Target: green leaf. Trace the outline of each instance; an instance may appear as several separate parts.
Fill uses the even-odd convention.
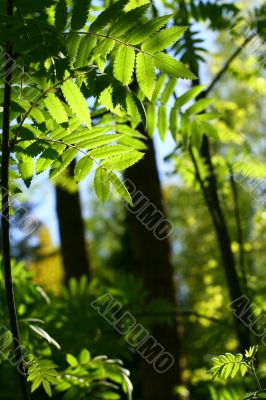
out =
[[[164,140],[168,130],[168,123],[167,110],[165,105],[161,105],[159,108],[158,113],[158,128],[161,139]]]
[[[161,71],[172,76],[174,76],[178,78],[187,79],[196,79],[196,76],[185,66],[180,62],[171,57],[165,53],[157,53],[150,56],[152,57],[156,67]]]
[[[43,380],[42,383],[42,385],[45,391],[49,397],[52,397],[52,394],[51,387],[48,381],[47,380]]]
[[[142,141],[136,138],[135,138],[128,136],[124,136],[120,141],[119,139],[119,143],[123,144],[127,146],[129,146],[137,150],[146,150],[147,148],[146,144]]]
[[[216,128],[210,123],[203,121],[202,120],[199,124],[202,133],[203,133],[210,137],[211,137],[216,140],[219,139],[219,136]]]
[[[47,394],[51,397],[52,394],[50,385],[58,384],[58,373],[53,369],[57,366],[49,360],[39,360],[35,359],[29,364],[27,381],[32,382],[31,388],[31,392],[33,392],[42,384],[43,387]]]
[[[37,161],[36,164],[36,173],[38,174],[44,171],[49,168],[54,161],[55,160],[62,154],[66,146],[63,144],[58,144],[45,150]]]
[[[159,98],[162,90],[163,88],[164,83],[167,77],[167,75],[165,74],[161,74],[158,79],[155,86],[154,92],[152,98],[152,102],[156,102]]]
[[[88,156],[84,156],[78,161],[75,167],[74,174],[75,180],[78,182],[86,178],[87,174],[88,175],[92,168],[94,163],[93,159]]]
[[[106,391],[101,393],[101,399],[104,400],[117,400],[121,399],[120,395],[117,393],[109,391]]]
[[[33,108],[29,114],[29,118],[30,116],[35,122],[36,120],[37,124],[41,124],[41,123],[45,122],[45,118],[41,110],[37,109],[38,108]]]
[[[156,106],[154,103],[150,103],[147,107],[147,131],[150,137],[152,137],[154,133],[156,126],[157,117],[156,110]]]
[[[145,108],[143,104],[139,99],[137,95],[132,91],[130,93],[135,105],[136,105],[138,112],[141,118],[142,122],[144,126],[145,127],[146,127],[147,121],[146,112]]]
[[[132,151],[123,155],[119,155],[111,157],[103,161],[101,165],[105,168],[111,170],[124,170],[137,162],[142,158],[144,154],[139,152],[135,150]]]
[[[66,42],[66,47],[68,51],[68,55],[71,62],[72,61],[75,59],[79,46],[81,38],[82,37],[78,34],[72,34],[68,36]]]
[[[169,101],[170,97],[173,93],[175,89],[177,80],[177,78],[173,77],[168,81],[168,82],[161,96],[161,103],[165,104],[166,103]]]
[[[234,363],[231,371],[231,378],[233,379],[240,370],[241,373],[241,366],[242,364],[235,363],[235,365]],[[243,358],[242,354],[240,354],[241,358],[240,358],[236,361],[241,361],[242,357]]]
[[[167,48],[179,39],[184,33],[187,29],[187,27],[171,27],[160,31],[155,34],[149,39],[144,42],[141,47],[142,50],[149,53],[156,53],[161,51]]]
[[[70,134],[71,133],[75,130],[80,127],[80,121],[75,117],[73,117],[73,118],[69,120],[68,127],[69,128],[61,127],[63,126],[58,126],[51,132],[50,139],[57,140],[63,139],[61,138],[67,135],[66,134],[66,133]]]
[[[185,146],[189,145],[188,144],[188,140],[190,136],[191,125],[188,116],[185,114],[181,114],[180,126],[180,130],[182,137],[184,145]]]
[[[98,127],[94,127],[90,129],[84,128],[75,132],[71,132],[71,133],[60,137],[64,143],[78,145],[79,142],[84,142],[85,139],[90,140],[97,137],[101,136],[103,134],[114,130],[114,126],[100,126]]]
[[[40,369],[45,370],[45,369],[49,370],[55,368],[56,368],[56,366],[52,361],[43,359],[39,359],[41,360],[38,360],[38,365]],[[56,371],[53,371],[56,377],[57,374]]]
[[[24,156],[20,159],[20,160],[18,164],[19,171],[22,179],[27,187],[28,188],[30,187],[32,179],[34,172],[34,168],[35,164],[34,163],[34,159],[30,157]]]
[[[68,121],[68,117],[66,112],[60,100],[56,97],[54,93],[50,93],[45,97],[44,102],[45,106],[47,107],[48,111],[53,119],[58,123],[60,124]]]
[[[258,351],[258,345],[253,345],[255,346],[251,346],[250,345],[249,350],[245,350],[245,357],[248,358],[254,358],[256,354]]]
[[[148,4],[140,5],[140,6],[133,9],[126,13],[121,13],[121,15],[119,19],[115,21],[115,25],[114,23],[110,29],[109,34],[109,35],[115,37],[121,37],[125,36],[126,33],[134,27],[136,31],[142,23],[143,21],[143,17],[146,12],[149,7],[150,9],[150,3],[146,3]]]
[[[74,0],[74,6],[72,12],[71,26],[72,30],[77,30],[82,29],[87,21],[90,4],[90,0]]]
[[[66,0],[59,0],[56,6],[55,13],[55,25],[56,27],[59,31],[63,31],[67,23],[67,9]]]
[[[20,128],[20,137],[22,137],[24,139],[34,139],[36,136],[37,138],[43,136],[42,131],[41,131],[33,126],[28,124],[25,124],[24,126]],[[27,147],[24,142],[25,149]],[[21,146],[24,144],[20,143],[20,147]]]
[[[59,159],[54,162],[51,167],[49,176],[51,177],[49,178],[54,178],[60,174],[73,160],[76,156],[78,152],[78,149],[74,148],[68,148],[62,155]]]
[[[230,364],[225,365],[221,373],[221,377],[226,380],[227,380],[227,378],[231,375],[231,371],[232,371],[234,364],[232,363],[228,363]]]
[[[81,40],[78,51],[77,55],[76,64],[75,62],[76,67],[84,67],[88,66],[88,59],[91,52],[95,46],[97,41],[96,37],[94,36],[84,35],[84,36]]]
[[[112,172],[109,172],[109,177],[110,181],[114,188],[121,197],[128,203],[132,206],[133,206],[132,200],[130,195],[128,191],[123,182],[119,179],[117,175]]]
[[[105,159],[111,157],[115,155],[124,154],[133,151],[133,150],[131,147],[122,145],[112,145],[108,146],[107,144],[107,146],[103,146],[91,151],[90,154],[91,157],[101,159]]]
[[[35,380],[33,382],[31,386],[31,393],[33,393],[42,383],[42,376],[40,375],[38,376],[37,376]]]
[[[132,48],[124,46],[120,46],[117,51],[114,62],[114,77],[120,81],[125,85],[127,85],[130,83],[134,69],[135,61],[135,52]]]
[[[137,80],[141,90],[150,101],[151,99],[154,91],[156,80],[156,76],[154,68],[154,64],[152,59],[144,54],[139,52],[137,55],[136,62],[136,68]]]
[[[113,105],[116,106],[120,106],[120,108],[126,111],[127,109],[127,105],[128,91],[127,87],[122,85],[121,83],[115,80],[114,80],[112,84],[112,97]]]
[[[187,115],[194,115],[199,113],[205,110],[213,101],[213,99],[201,99],[187,109],[186,112]]]
[[[138,130],[134,129],[130,126],[126,124],[118,124],[118,122],[115,126],[115,128],[116,132],[123,133],[124,133],[133,137],[145,139],[145,135],[141,134]]]
[[[236,356],[230,353],[225,353],[225,354],[213,359],[214,366],[208,373],[212,374],[213,380],[218,377],[227,380],[227,379],[235,377],[235,376],[239,371],[243,377],[244,376],[248,369],[248,367],[245,361],[243,361],[243,355],[241,354],[237,354]]]
[[[138,29],[134,29],[128,36],[128,42],[133,45],[136,45],[143,42],[153,34],[163,27],[167,22],[171,16],[172,15],[167,15],[165,16],[159,17],[139,26]]]
[[[202,137],[203,135],[199,125],[196,120],[193,120],[191,124],[191,141],[192,145],[199,149],[201,149],[200,148],[202,141]]]
[[[63,392],[71,388],[72,384],[71,386],[71,383],[65,381],[61,381],[58,385],[57,383],[56,389],[57,391],[62,392]]]
[[[106,202],[110,195],[110,182],[108,173],[104,168],[100,167],[96,169],[94,181],[94,186],[96,194],[100,200],[104,203]]]
[[[83,349],[80,354],[79,357],[80,363],[84,365],[88,364],[90,362],[91,358],[90,352],[86,349]]]
[[[194,87],[186,92],[178,98],[177,98],[175,102],[174,107],[179,108],[181,107],[196,97],[202,92],[205,87],[206,86],[201,85],[197,85],[199,86]]]
[[[113,49],[115,45],[115,41],[114,40],[110,38],[105,38],[107,39],[103,39],[94,47],[93,52],[91,59],[92,62],[95,59],[99,58],[99,56],[104,56],[104,57],[110,53]]]
[[[206,113],[198,115],[196,116],[197,120],[202,121],[208,121],[216,119],[219,119],[217,118],[221,115],[219,113],[215,113],[211,112],[212,113]]]
[[[113,100],[111,87],[109,87],[104,90],[103,90],[98,98],[99,103],[104,106],[107,110],[109,110],[113,113],[118,115],[121,116],[123,115],[121,109],[120,105],[114,105]]]
[[[174,139],[176,139],[176,136],[178,132],[178,108],[174,107],[171,109],[170,116],[170,130],[172,134]]]
[[[91,139],[85,140],[81,142],[78,143],[79,148],[90,149],[94,149],[103,145],[113,143],[113,142],[118,140],[123,137],[123,134],[104,134]]]
[[[78,365],[79,364],[77,359],[71,354],[67,354],[66,356],[66,360],[68,364],[72,367],[77,367]]]
[[[90,27],[90,31],[95,32],[99,32],[101,29],[106,27],[111,21],[117,17],[117,14],[122,11],[124,7],[128,2],[128,0],[119,0],[111,5],[111,6],[107,8],[101,13],[98,16],[95,20],[91,25]]]
[[[89,109],[85,99],[82,93],[76,84],[70,79],[63,83],[61,87],[64,96],[73,113],[77,116],[78,119],[82,122],[89,128],[91,128],[91,121]]]

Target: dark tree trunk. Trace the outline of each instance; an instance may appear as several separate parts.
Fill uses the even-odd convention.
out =
[[[56,204],[59,228],[61,244],[61,248],[66,284],[72,276],[73,277],[79,279],[83,274],[91,278],[91,267],[85,235],[85,228],[82,216],[79,191],[72,193],[59,186],[56,186]],[[72,162],[69,167],[69,172],[73,177],[75,162]]]
[[[173,266],[171,262],[171,253],[169,239],[167,238],[160,240],[166,234],[160,234],[158,226],[159,216],[152,221],[152,217],[149,218],[148,213],[154,206],[163,215],[165,215],[162,199],[162,195],[158,173],[155,158],[155,153],[152,140],[148,137],[147,141],[148,149],[142,161],[130,168],[126,172],[126,183],[132,194],[134,206],[128,212],[129,225],[132,244],[134,271],[137,276],[143,279],[145,288],[149,293],[151,299],[164,298],[176,306],[176,301],[174,281],[174,273]],[[145,360],[140,360],[140,369],[143,391],[143,400],[171,400],[176,398],[173,394],[173,390],[175,385],[181,384],[182,380],[181,374],[182,368],[182,361],[180,343],[180,334],[177,320],[174,314],[170,325],[159,323],[153,325],[151,333],[156,339],[165,349],[165,350],[173,355],[175,361],[173,366],[167,372],[160,374],[153,369]],[[146,197],[146,200],[138,194],[134,193],[133,186]],[[143,223],[145,212],[147,211],[146,228]],[[161,223],[161,229],[167,223]],[[158,234],[161,238],[155,238]],[[153,225],[156,229],[151,229]],[[142,133],[146,134],[143,129]]]
[[[241,287],[240,280],[237,273],[235,260],[231,248],[231,241],[229,231],[219,197],[218,192],[216,177],[211,158],[208,138],[204,135],[200,154],[209,171],[209,175],[207,179],[207,185],[203,184],[201,185],[205,200],[212,218],[218,241],[219,246],[230,298],[233,303],[244,295]],[[234,313],[235,326],[240,348],[242,352],[251,345],[249,328],[244,324],[236,313]],[[250,319],[250,315],[245,317]]]

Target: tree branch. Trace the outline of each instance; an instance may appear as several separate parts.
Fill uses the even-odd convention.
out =
[[[202,92],[202,96],[200,97],[206,97],[213,89],[216,84],[217,84],[227,71],[232,63],[246,46],[255,36],[255,34],[253,34],[248,37],[245,40],[241,46],[237,48],[217,74],[210,83],[206,90]]]
[[[243,284],[243,289],[248,296],[248,292],[247,277],[245,263],[245,255],[243,235],[243,231],[241,221],[241,215],[240,211],[238,191],[236,183],[234,178],[234,174],[231,165],[229,165],[230,177],[230,182],[232,191],[234,207],[234,214],[236,222],[237,234],[237,239],[239,247],[239,267],[241,272],[241,276]]]

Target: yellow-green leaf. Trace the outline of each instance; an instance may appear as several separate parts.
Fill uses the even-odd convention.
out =
[[[85,124],[88,128],[91,128],[91,121],[89,109],[85,98],[79,88],[73,81],[74,80],[70,79],[63,83],[61,87],[64,97],[72,111],[81,122]]]
[[[125,46],[120,46],[117,51],[115,58],[114,65],[114,74],[115,78],[122,82],[124,85],[128,85],[130,83],[134,69],[135,61],[135,52],[133,48]]]
[[[106,202],[109,197],[110,193],[110,182],[108,173],[104,168],[100,167],[96,169],[94,181],[94,186],[96,194],[100,200],[104,203]]]

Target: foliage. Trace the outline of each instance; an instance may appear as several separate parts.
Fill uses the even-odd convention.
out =
[[[12,101],[14,105],[11,116],[12,128],[11,146],[17,157],[12,161],[13,167],[18,169],[18,177],[22,178],[26,186],[30,186],[35,171],[38,175],[47,169],[52,180],[61,174],[77,155],[81,156],[75,170],[75,176],[78,182],[87,175],[95,164],[95,192],[103,202],[109,197],[110,183],[125,200],[129,202],[129,194],[114,171],[123,171],[138,161],[143,155],[134,145],[134,141],[126,141],[127,137],[134,137],[136,133],[111,124],[92,123],[92,118],[87,99],[94,97],[96,104],[120,116],[126,115],[133,120],[141,117],[145,124],[145,111],[142,103],[130,86],[135,68],[138,85],[144,95],[151,98],[156,82],[155,68],[179,78],[192,79],[196,77],[181,63],[162,51],[180,38],[185,31],[184,27],[171,27],[162,29],[170,17],[158,17],[150,21],[144,16],[150,4],[138,6],[132,5],[127,9],[127,1],[121,0],[103,11],[91,22],[88,18],[90,7],[88,2],[76,5],[71,9],[65,1],[43,3],[41,10],[30,0],[16,6],[8,25],[4,25],[1,35],[1,46],[8,39],[12,44],[16,57],[14,64],[24,71],[18,76],[14,71],[12,83]],[[136,36],[136,28],[141,22],[143,27]],[[37,19],[32,17],[38,8],[40,14]],[[27,49],[22,43],[27,36]],[[28,21],[25,25],[21,16]],[[16,91],[18,84],[22,88]],[[39,41],[41,46],[35,47]]]
[[[57,391],[64,393],[63,399],[85,399],[89,396],[93,399],[104,399],[108,398],[113,399],[120,399],[121,397],[118,391],[119,387],[123,392],[127,394],[129,400],[132,399],[132,385],[129,379],[129,371],[122,367],[122,362],[119,360],[115,360],[109,359],[105,356],[99,356],[92,358],[88,350],[84,349],[80,352],[78,359],[69,353],[66,358],[69,365],[67,369],[60,374],[59,382],[56,388]]]
[[[231,400],[265,398],[265,382],[258,382],[255,365],[263,379],[265,375],[265,351],[261,345],[261,358],[255,362],[256,345],[243,354],[237,353],[236,331],[228,307],[230,301],[222,268],[222,260],[212,220],[200,191],[209,184],[210,171],[202,157],[203,138],[209,142],[209,157],[217,184],[217,196],[223,209],[240,286],[254,304],[256,318],[264,318],[265,300],[264,248],[266,244],[265,175],[265,52],[262,42],[265,38],[265,5],[255,4],[255,10],[247,14],[243,4],[251,6],[254,2],[204,1],[161,2],[159,6],[144,1],[90,2],[86,0],[14,0],[14,16],[7,18],[4,12],[6,1],[0,0],[0,27],[1,65],[9,42],[13,45],[12,91],[10,123],[10,150],[9,176],[11,192],[14,196],[23,189],[22,180],[34,198],[34,176],[42,173],[57,184],[68,186],[67,168],[76,159],[74,188],[89,175],[93,182],[94,192],[102,202],[110,201],[103,207],[93,199],[89,203],[90,211],[86,228],[93,268],[94,278],[71,279],[67,287],[62,286],[61,261],[58,249],[52,244],[45,253],[36,234],[30,238],[26,256],[31,260],[30,273],[22,263],[11,262],[21,340],[30,355],[26,359],[33,400],[51,396],[55,399],[111,399],[131,397],[132,388],[126,367],[130,369],[136,398],[143,398],[135,350],[100,316],[90,307],[90,303],[104,293],[109,293],[128,311],[148,330],[159,323],[165,326],[178,311],[162,298],[150,300],[142,282],[132,276],[132,267],[135,261],[129,238],[129,225],[124,204],[118,201],[119,196],[132,206],[133,201],[123,182],[124,171],[142,159],[149,145],[145,131],[152,137],[158,132],[161,140],[155,142],[161,153],[169,150],[167,171],[172,175],[163,189],[167,217],[175,228],[170,238],[175,280],[175,290],[179,305],[178,321],[184,333],[182,348],[187,364],[184,374],[191,399]],[[12,355],[12,336],[8,328],[2,336],[0,366],[1,396],[7,400],[17,399],[14,369],[7,361]],[[4,275],[0,269],[1,327],[8,327],[8,315],[4,289]],[[257,40],[244,47],[220,77],[219,73],[233,52],[251,34]],[[3,72],[0,78],[0,125],[8,105],[4,103],[5,76]],[[206,83],[211,74],[219,78],[213,88],[190,81],[202,75]],[[222,353],[209,371],[215,381],[211,383],[206,371],[210,353]],[[47,277],[45,289],[33,282],[39,282]],[[252,378],[256,381],[257,389],[253,388]],[[18,239],[12,237],[14,247]],[[60,275],[55,283],[54,274]],[[162,183],[167,181],[161,173]]]
[[[262,389],[260,382],[257,377],[254,364],[255,362],[255,356],[258,350],[258,346],[256,345],[251,347],[245,351],[245,355],[239,353],[235,356],[230,353],[225,353],[225,354],[213,359],[215,365],[208,372],[212,375],[213,379],[220,378],[226,380],[234,378],[237,374],[241,374],[243,378],[248,371],[254,378],[258,389],[254,392],[246,394],[243,398],[243,400],[249,400],[254,399],[265,398],[266,389]]]
[[[55,371],[56,365],[49,360],[40,360],[33,360],[30,364],[28,370],[28,379],[31,383],[31,391],[34,392],[41,385],[49,397],[52,397],[51,384],[54,385],[58,382],[57,376],[57,372]]]

